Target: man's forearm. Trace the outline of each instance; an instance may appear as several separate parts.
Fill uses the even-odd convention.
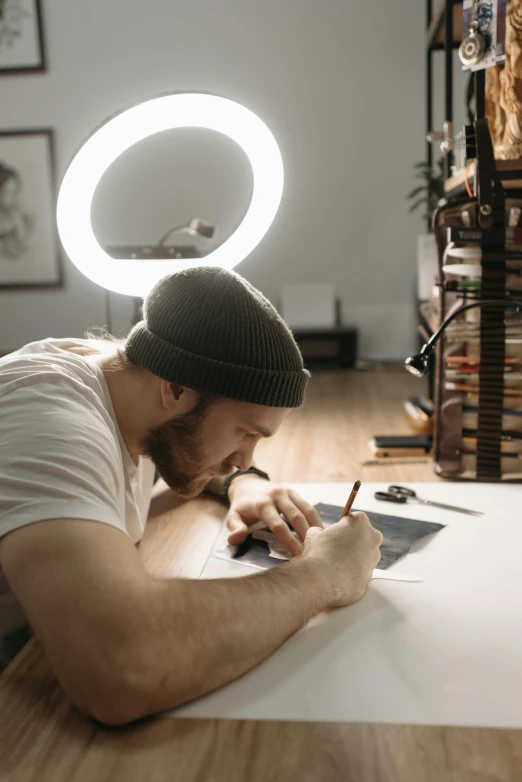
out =
[[[212,495],[222,499],[226,499],[226,483],[232,473],[227,474],[229,475],[221,476],[216,476],[207,483],[205,487],[205,491]],[[262,480],[264,479],[254,473],[246,473],[234,479],[229,492],[229,496],[237,486],[237,482],[240,482],[244,479],[252,479],[257,477]],[[234,473],[238,471],[234,470],[231,472]]]
[[[211,691],[242,675],[268,656],[310,619],[330,604],[327,586],[317,577],[313,563],[301,558],[255,576],[233,579],[190,581],[180,580],[156,582],[152,592],[150,610],[141,631],[144,643],[140,645],[141,668],[144,672],[136,707],[138,711],[136,717],[170,708]]]

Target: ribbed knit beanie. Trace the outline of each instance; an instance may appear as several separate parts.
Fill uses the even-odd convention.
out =
[[[216,267],[196,267],[166,276],[155,285],[144,301],[143,318],[132,330],[125,344],[125,350],[130,359],[163,379],[198,391],[265,406],[292,408],[302,405],[309,374],[304,368],[302,356],[291,332],[270,302],[255,288],[235,272]]]

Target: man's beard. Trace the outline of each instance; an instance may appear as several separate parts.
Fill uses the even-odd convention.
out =
[[[207,398],[201,398],[193,410],[180,418],[169,421],[149,431],[143,441],[144,453],[152,459],[160,475],[170,488],[185,500],[199,495],[211,478],[217,475],[227,475],[233,468],[225,463],[210,465],[205,464],[203,444],[201,432],[203,422],[211,403]]]

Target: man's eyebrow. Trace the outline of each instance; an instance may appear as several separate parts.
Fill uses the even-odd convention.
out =
[[[252,427],[252,431],[260,435],[265,438],[269,438],[273,436],[274,433],[269,430],[257,425],[256,425]]]

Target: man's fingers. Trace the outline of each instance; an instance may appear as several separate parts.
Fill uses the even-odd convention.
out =
[[[230,511],[226,520],[227,526],[230,532],[228,539],[228,543],[231,545],[238,545],[244,541],[248,534],[249,530],[247,526],[241,518],[238,513],[234,511]]]
[[[288,490],[288,495],[292,501],[305,517],[309,526],[323,527],[323,523],[317,510],[303,499],[298,493],[292,490]]]
[[[366,522],[370,523],[368,517],[364,512],[360,511],[352,511],[347,515],[342,517],[346,522],[350,521],[355,522],[359,522],[363,523]]]
[[[265,508],[262,513],[262,519],[265,524],[274,534],[277,539],[287,548],[289,552],[296,556],[303,552],[303,545],[295,537],[286,523],[271,504]]]
[[[350,518],[351,520],[360,521],[362,522],[365,521],[369,523],[368,515],[361,511],[353,511],[351,512],[350,512],[347,518]]]
[[[308,521],[304,515],[292,501],[286,497],[284,497],[276,501],[277,509],[285,518],[291,526],[297,533],[302,540],[304,540],[309,527]]]

